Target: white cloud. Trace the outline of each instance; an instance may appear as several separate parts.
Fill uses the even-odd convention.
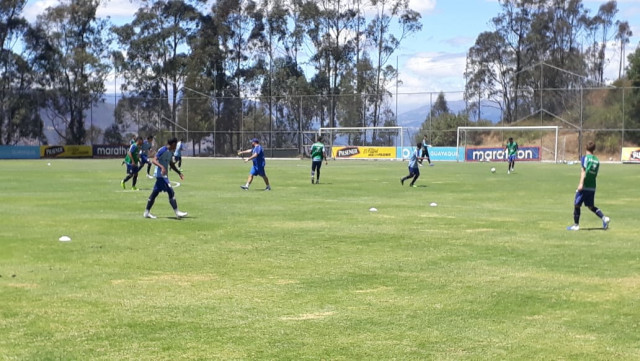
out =
[[[406,85],[417,80],[421,83],[439,84],[434,79],[447,79],[446,82],[451,86],[451,79],[457,79],[457,88],[448,90],[461,90],[464,86],[463,77],[466,61],[466,53],[443,53],[445,52],[431,53],[419,53],[415,54],[405,62],[404,66],[400,68],[401,76]],[[417,91],[437,91],[446,90],[443,86],[436,88],[415,87]],[[412,79],[406,83],[405,79]]]
[[[139,2],[136,0],[109,0],[102,3],[97,10],[97,17],[104,18],[108,16],[113,18],[122,17],[132,17],[140,6]],[[23,15],[30,22],[35,22],[37,16],[43,14],[47,8],[60,5],[61,1],[59,0],[32,0],[27,3]]]
[[[36,1],[29,1],[25,7],[23,15],[29,22],[35,22],[37,16],[43,14],[47,8],[57,6],[60,2],[57,0],[40,0]]]
[[[422,13],[429,12],[435,9],[437,0],[410,0],[409,6],[411,9],[416,11],[422,14]]]
[[[100,5],[97,12],[97,17],[133,17],[136,11],[140,8],[140,4],[134,0],[108,0]]]

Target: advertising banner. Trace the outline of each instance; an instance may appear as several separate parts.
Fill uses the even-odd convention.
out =
[[[40,146],[0,146],[0,159],[40,159]]]
[[[464,161],[464,147],[428,147],[429,156],[432,161]],[[415,148],[415,147],[397,147],[397,155],[398,159],[408,159]]]
[[[332,157],[338,159],[352,158],[361,159],[396,159],[396,147],[369,147],[347,146],[334,146],[332,149]]]
[[[470,162],[483,161],[504,161],[506,158],[506,153],[504,148],[467,148],[465,154],[466,152],[465,160]],[[518,147],[517,158],[518,161],[537,161],[541,160],[540,155],[540,147]]]
[[[124,158],[127,154],[130,146],[124,145],[93,145],[93,158]]]
[[[92,158],[92,147],[85,145],[65,145],[63,146],[40,146],[40,156],[43,158]]]
[[[640,164],[640,147],[623,147],[622,150],[622,155],[621,159],[623,163],[636,163]]]

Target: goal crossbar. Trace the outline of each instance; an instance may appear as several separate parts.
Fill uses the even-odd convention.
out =
[[[559,126],[480,126],[476,127],[470,126],[462,126],[457,128],[457,134],[456,147],[459,148],[460,144],[460,132],[468,130],[498,130],[502,131],[521,130],[555,130],[554,155],[554,162],[557,163],[558,151],[558,144]]]
[[[324,133],[336,133],[342,131],[359,131],[380,130],[397,130],[400,138],[400,145],[404,145],[403,132],[404,127],[398,126],[394,126],[388,127],[382,126],[380,127],[320,127],[318,130],[318,136],[320,136]]]

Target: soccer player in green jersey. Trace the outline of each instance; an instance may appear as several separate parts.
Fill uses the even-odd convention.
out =
[[[515,161],[517,157],[518,146],[517,142],[514,141],[512,137],[510,137],[506,145],[505,152],[507,154],[508,164],[508,174],[510,174],[514,169],[515,165]]]
[[[574,225],[567,227],[567,230],[575,231],[579,230],[579,223],[582,203],[588,208],[602,219],[603,229],[607,229],[610,221],[609,217],[605,216],[601,210],[596,207],[594,203],[596,188],[596,179],[599,169],[599,160],[593,153],[596,147],[595,143],[590,141],[586,147],[586,155],[582,158],[581,165],[581,174],[579,183],[576,191],[574,203]]]
[[[137,137],[136,142],[131,145],[127,154],[124,160],[127,168],[127,175],[121,182],[121,188],[126,189],[125,183],[130,179],[133,178],[132,183],[132,190],[138,190],[136,186],[137,182],[139,168],[140,156],[140,149],[143,142],[143,137]]]
[[[316,142],[311,146],[310,151],[312,161],[311,174],[311,183],[314,184],[314,174],[315,176],[315,184],[319,183],[321,165],[323,160],[325,161],[325,164],[327,164],[327,159],[324,145],[322,142],[324,137],[320,136]]]

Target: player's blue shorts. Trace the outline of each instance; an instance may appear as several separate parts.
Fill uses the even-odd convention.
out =
[[[251,175],[256,176],[256,175],[259,176],[265,177],[266,175],[264,167],[259,167],[254,165],[251,170],[250,173]]]
[[[141,154],[141,164],[145,164],[150,163],[148,159],[148,156],[145,154]]]
[[[153,190],[159,192],[168,192],[172,194],[173,190],[169,181],[168,177],[158,177],[157,176],[155,185]]]
[[[127,174],[131,174],[132,175],[138,173],[138,169],[137,165],[129,164],[127,164]]]
[[[508,157],[508,161],[511,162],[516,160],[517,156],[516,154],[512,154],[514,155],[509,155]]]
[[[577,207],[582,206],[583,202],[585,206],[589,207],[593,207],[596,205],[594,204],[595,198],[595,190],[584,190],[584,189],[580,191],[576,191],[575,197],[574,204]]]
[[[420,172],[419,167],[408,167],[409,171],[411,175],[420,175]]]

